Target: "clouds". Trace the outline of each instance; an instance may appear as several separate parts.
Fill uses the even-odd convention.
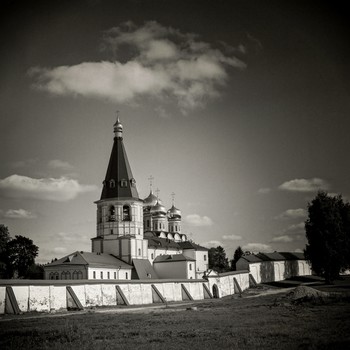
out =
[[[304,218],[307,216],[307,212],[306,210],[302,208],[297,208],[299,209],[288,209],[277,216],[274,218],[278,220],[291,219],[295,219]]]
[[[0,179],[0,194],[5,197],[12,198],[21,198],[45,200],[49,200],[61,202],[67,201],[75,198],[78,194],[92,191],[96,189],[96,186],[86,185],[81,185],[78,181],[64,177],[56,178],[42,178],[38,179],[14,174],[4,179]]]
[[[197,227],[204,226],[212,226],[213,224],[213,222],[209,217],[205,216],[201,216],[197,214],[190,214],[185,217],[185,221],[188,225]]]
[[[4,218],[15,219],[33,219],[37,217],[36,214],[33,213],[24,209],[8,209],[3,215]]]
[[[287,243],[293,242],[294,240],[291,236],[287,235],[280,235],[282,236],[277,236],[272,239],[272,242]]]
[[[66,171],[69,170],[73,169],[73,166],[70,164],[68,162],[57,159],[53,159],[55,160],[50,160],[48,163],[48,167],[52,169],[57,169]]]
[[[223,235],[222,238],[224,240],[232,241],[241,240],[242,238],[242,237],[238,235],[233,234],[231,235]]]
[[[271,252],[272,250],[271,246],[266,244],[260,243],[248,243],[242,247],[243,251],[258,252]]]
[[[219,246],[223,247],[224,246],[222,242],[217,240],[210,240],[212,241],[202,242],[201,245],[203,246],[210,249],[211,248],[215,248]]]
[[[280,191],[281,190],[297,192],[315,192],[322,189],[322,190],[326,190],[329,188],[329,184],[324,180],[319,178],[313,178],[311,179],[296,179],[285,182],[279,186]]]
[[[139,28],[131,22],[124,23],[105,32],[103,40],[103,49],[115,56],[110,61],[94,62],[84,62],[71,66],[61,66],[53,68],[32,67],[29,71],[29,75],[34,78],[33,86],[40,90],[44,90],[56,95],[69,95],[110,100],[115,103],[128,103],[137,102],[139,98],[144,96],[161,99],[171,99],[176,101],[183,113],[198,107],[203,107],[208,99],[218,97],[220,93],[220,88],[226,84],[229,78],[229,68],[243,69],[247,66],[231,53],[227,53],[215,48],[210,44],[199,40],[197,34],[183,33],[176,29],[169,27],[165,27],[153,21],[149,21]]]

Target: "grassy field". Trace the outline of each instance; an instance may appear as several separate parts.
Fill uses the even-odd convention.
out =
[[[249,291],[241,297],[217,299],[188,305],[171,305],[167,308],[155,309],[150,308],[129,310],[93,310],[83,313],[75,313],[68,315],[55,315],[51,316],[27,315],[12,317],[7,316],[0,318],[0,349],[206,349],[350,349],[350,298],[333,299],[320,302],[308,302],[293,304],[284,293],[263,295],[255,297]],[[190,306],[194,306],[198,310],[186,310]]]

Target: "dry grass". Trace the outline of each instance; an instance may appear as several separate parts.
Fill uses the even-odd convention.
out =
[[[197,310],[186,310],[186,306],[182,306],[125,313],[102,313],[95,311],[70,316],[29,318],[24,316],[0,322],[0,349],[153,349],[299,349],[342,349],[350,347],[350,303],[348,299],[333,299],[327,303],[303,303],[295,305],[281,295],[268,295],[252,298],[246,293],[243,298],[227,298],[205,302],[196,303]]]

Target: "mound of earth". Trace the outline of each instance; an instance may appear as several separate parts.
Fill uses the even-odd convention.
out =
[[[329,293],[325,292],[319,291],[313,288],[305,286],[298,286],[286,295],[285,298],[289,300],[294,303],[297,303],[307,301],[322,301],[328,297],[329,297]]]

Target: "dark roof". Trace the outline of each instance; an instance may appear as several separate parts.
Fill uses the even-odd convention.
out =
[[[189,241],[184,241],[186,242],[180,242],[178,243],[181,248],[184,249],[193,249],[197,251],[206,251],[210,250],[206,248],[194,243]]]
[[[134,268],[135,266],[136,273],[139,279],[146,279],[150,278],[154,279],[158,279],[158,277],[156,273],[153,268],[153,267],[148,259],[134,259],[133,262]]]
[[[274,253],[260,253],[256,254],[257,257],[264,261],[277,261],[286,260],[285,257],[277,252],[272,252]]]
[[[145,237],[148,241],[148,247],[160,248],[164,248],[168,249],[170,248],[177,249],[181,250],[180,244],[176,242],[166,238],[154,237]]]
[[[133,177],[132,173],[124,146],[122,137],[115,137],[107,171],[106,174],[101,195],[101,200],[105,199],[116,198],[134,198],[139,199],[135,181]],[[114,179],[115,185],[111,187],[110,181]],[[122,188],[122,180],[126,180],[125,184]]]
[[[248,262],[252,263],[257,262],[261,262],[262,260],[255,255],[254,254],[250,254],[248,255],[244,255],[238,260],[242,259],[246,260]]]
[[[153,263],[159,263],[170,262],[189,261],[196,261],[195,259],[191,258],[188,257],[182,254],[174,254],[172,255],[161,255],[157,257],[156,258]]]
[[[132,266],[115,257],[112,255],[104,253],[99,253],[81,252],[77,251],[53,262],[44,266],[70,265],[78,265],[101,266],[109,266],[125,268],[132,268]]]
[[[278,253],[280,254],[286,258],[288,260],[305,260],[305,258],[304,253],[300,252],[282,252]]]

